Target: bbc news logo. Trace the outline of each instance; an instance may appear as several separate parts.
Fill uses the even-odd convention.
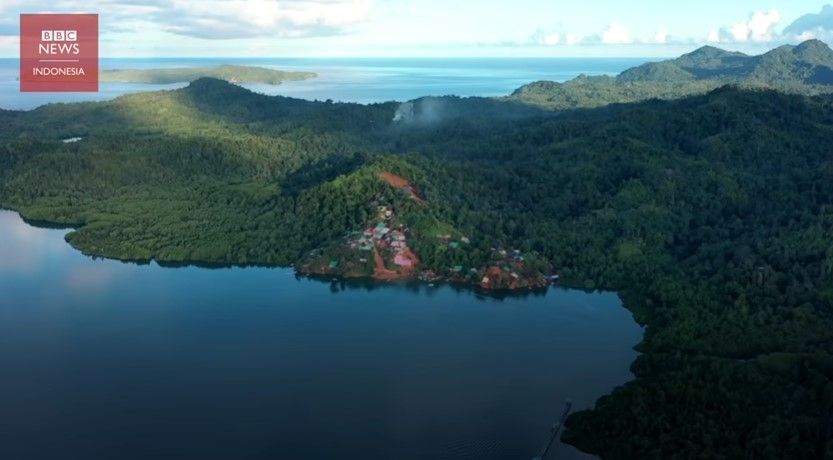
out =
[[[41,42],[38,46],[38,50],[40,55],[49,54],[72,54],[76,55],[80,54],[80,47],[77,41],[78,34],[76,30],[41,30]]]
[[[20,14],[20,90],[26,92],[71,91],[98,92],[98,14]]]
[[[58,42],[68,41],[67,42],[77,42],[77,30],[41,30],[41,42],[51,42],[53,41]]]

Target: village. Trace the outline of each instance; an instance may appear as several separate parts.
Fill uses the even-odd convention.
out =
[[[302,272],[307,271],[313,274],[329,275],[330,274],[348,277],[371,277],[378,280],[390,281],[415,277],[419,264],[419,259],[407,243],[408,228],[400,223],[392,207],[385,205],[378,205],[376,219],[361,231],[355,231],[348,234],[340,245],[333,250],[318,254],[313,251],[313,261],[302,266]]]
[[[512,290],[544,288],[558,277],[543,273],[530,266],[525,255],[518,249],[505,249],[492,247],[487,265],[478,267],[467,267],[461,264],[450,265],[437,271],[421,267],[419,258],[408,243],[411,236],[410,229],[401,222],[394,208],[388,205],[377,205],[377,216],[363,229],[350,232],[334,246],[313,251],[299,269],[302,274],[351,278],[371,278],[381,281],[390,281],[416,279],[429,283],[446,282],[476,286],[485,290]],[[467,236],[443,234],[436,236],[436,243],[439,250],[448,252],[465,251],[472,242]]]
[[[531,254],[524,254],[520,249],[512,248],[490,247],[487,260],[481,260],[474,266],[466,266],[462,262],[469,262],[472,242],[469,237],[448,227],[440,235],[424,231],[420,234],[415,234],[403,223],[394,207],[387,203],[376,203],[376,214],[363,229],[350,232],[342,239],[326,247],[312,251],[297,269],[301,274],[350,278],[370,278],[381,281],[392,281],[417,279],[432,285],[439,282],[445,282],[477,286],[484,290],[515,290],[544,288],[558,278],[548,264]],[[426,207],[427,203],[415,185],[403,177],[384,171],[379,173],[379,179],[404,192],[421,206]],[[435,256],[432,262],[433,267],[425,266],[409,243],[418,237],[431,239],[431,246],[442,256],[438,260]],[[425,251],[426,245],[422,243],[421,248]]]

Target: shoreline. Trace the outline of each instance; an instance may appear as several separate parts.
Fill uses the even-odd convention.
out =
[[[408,285],[430,287],[448,286],[460,290],[467,290],[477,294],[496,298],[521,297],[545,293],[550,287],[556,287],[581,290],[587,292],[605,292],[602,290],[588,290],[566,284],[549,283],[545,286],[530,286],[514,289],[484,288],[478,284],[459,281],[444,277],[440,277],[430,280],[423,279],[418,276],[401,277],[390,279],[377,278],[372,276],[353,276],[341,274],[331,274],[302,271],[294,262],[287,265],[252,263],[247,264],[193,260],[169,261],[154,259],[130,259],[90,253],[73,245],[64,238],[66,244],[85,256],[94,259],[104,259],[142,266],[154,263],[163,268],[187,268],[191,267],[210,270],[258,268],[277,269],[292,269],[294,276],[325,282],[339,282],[380,287],[392,285]],[[66,230],[73,231],[83,227],[83,224],[75,225],[40,219],[31,219],[18,209],[0,204],[0,212],[4,211],[16,213],[24,223],[35,228],[53,230]]]

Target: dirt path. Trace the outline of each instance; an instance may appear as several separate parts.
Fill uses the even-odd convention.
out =
[[[403,275],[411,275],[416,269],[419,264],[419,259],[415,253],[408,247],[407,247],[399,254],[403,257],[409,260],[411,264],[410,266],[403,266],[401,270]]]
[[[385,265],[384,260],[378,250],[374,248],[374,261],[375,263],[374,278],[380,280],[392,280],[399,279],[401,276],[397,272],[387,269]]]
[[[421,205],[426,206],[427,202],[421,197],[415,185],[402,177],[386,171],[379,172],[379,178],[394,187],[405,191],[415,200]]]

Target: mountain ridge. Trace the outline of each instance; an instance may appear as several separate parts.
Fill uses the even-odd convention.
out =
[[[576,78],[563,83],[548,81],[537,81],[518,88],[508,98],[554,109],[595,107],[616,103],[637,102],[654,98],[671,99],[705,93],[718,87],[729,84],[753,88],[769,88],[796,94],[813,95],[833,91],[833,51],[823,41],[812,39],[796,45],[783,45],[760,55],[748,55],[740,52],[730,51],[707,45],[674,59],[646,63],[626,70],[614,77],[607,76]]]

